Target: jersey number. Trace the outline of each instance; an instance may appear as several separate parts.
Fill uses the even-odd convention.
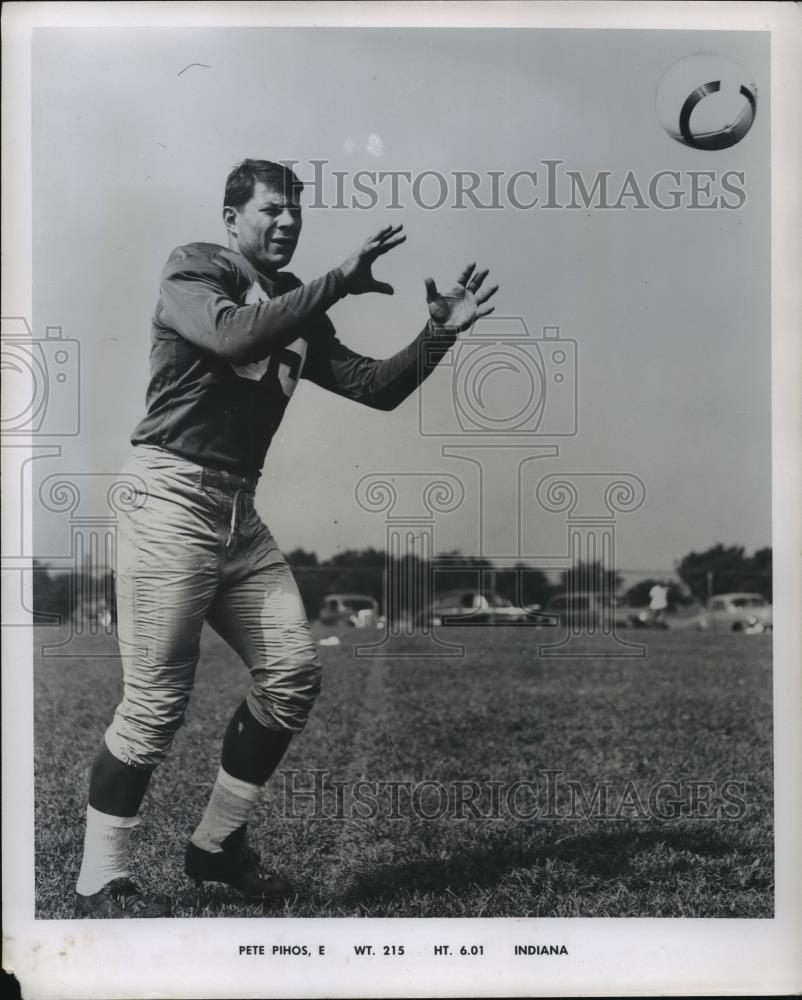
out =
[[[271,355],[268,360],[267,374],[276,377],[280,384],[285,395],[290,397],[298,380],[302,361],[301,356],[294,351],[284,348]]]
[[[290,397],[294,390],[299,377],[304,355],[288,348],[283,348],[263,360],[245,365],[230,365],[238,376],[254,381],[260,381],[266,374],[275,377],[285,396]],[[301,341],[302,350],[305,350],[305,344]]]

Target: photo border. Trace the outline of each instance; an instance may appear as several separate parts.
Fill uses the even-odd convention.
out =
[[[572,27],[771,31],[772,114],[772,532],[775,584],[774,610],[775,918],[766,920],[650,919],[380,919],[268,920],[212,919],[159,922],[47,921],[34,919],[32,680],[32,638],[28,629],[4,628],[3,713],[3,867],[4,967],[18,974],[25,998],[271,996],[482,996],[647,994],[794,993],[802,982],[798,941],[802,938],[802,724],[802,644],[799,631],[802,486],[800,304],[802,133],[799,128],[802,63],[798,11],[791,5],[768,3],[555,4],[443,3],[146,4],[10,3],[3,8],[3,315],[31,316],[31,30],[38,26],[287,26]],[[408,954],[439,939],[484,943],[485,963],[386,960],[377,955],[370,966],[353,967],[340,943],[408,941]],[[328,945],[325,966],[237,958],[237,945],[254,940],[293,944],[301,940]],[[521,966],[509,961],[509,942],[516,934],[524,941],[565,942],[571,955],[567,962]],[[7,551],[20,526],[20,490],[5,490],[3,498],[3,548]]]

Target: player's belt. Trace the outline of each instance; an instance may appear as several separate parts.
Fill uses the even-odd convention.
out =
[[[232,494],[232,502],[229,529],[225,545],[226,553],[236,548],[238,523],[244,510],[252,507],[256,481],[250,477],[245,477],[230,472],[203,467],[201,471],[201,488],[210,487],[219,489]]]
[[[255,491],[256,481],[254,477],[244,477],[231,472],[203,467],[201,474],[201,485],[219,488],[227,491],[252,493]]]

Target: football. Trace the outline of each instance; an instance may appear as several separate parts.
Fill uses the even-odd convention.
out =
[[[698,149],[719,150],[733,146],[746,136],[755,118],[757,103],[757,89],[749,74],[738,64],[726,58],[709,54],[698,54],[686,58],[673,65],[663,76],[657,89],[656,102],[657,115],[666,132],[678,142]]]

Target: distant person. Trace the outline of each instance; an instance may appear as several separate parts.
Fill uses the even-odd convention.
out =
[[[91,771],[83,860],[76,889],[75,912],[84,917],[154,917],[170,915],[167,903],[147,898],[129,876],[129,839],[154,768],[164,759],[183,720],[192,691],[202,626],[207,620],[243,659],[252,674],[251,686],[223,734],[221,764],[208,804],[186,848],[185,873],[197,881],[225,883],[250,899],[276,899],[295,894],[287,878],[263,870],[254,851],[246,846],[246,824],[260,791],[282,758],[294,733],[303,729],[319,691],[321,668],[294,578],[273,537],[254,509],[254,493],[267,450],[300,378],[376,409],[392,410],[408,397],[463,331],[493,310],[487,303],[497,288],[483,286],[488,272],[469,265],[445,295],[426,278],[428,322],[411,344],[384,361],[357,354],[339,342],[326,311],[347,295],[394,292],[371,274],[375,260],[403,243],[402,227],[387,225],[330,271],[305,285],[287,271],[301,232],[300,182],[291,169],[268,161],[245,160],[228,175],[222,213],[229,246],[195,242],[172,251],[164,269],[152,324],[147,412],[132,436],[134,451],[123,472],[141,485],[138,508],[121,516],[117,576],[118,619],[124,684],[122,700],[100,746]],[[432,364],[423,371],[418,361],[423,341],[434,345]],[[303,461],[303,442],[298,442],[297,461]]]
[[[665,625],[665,616],[668,605],[668,587],[662,583],[657,583],[651,587],[649,592],[650,602],[650,618],[652,626],[661,627]]]

